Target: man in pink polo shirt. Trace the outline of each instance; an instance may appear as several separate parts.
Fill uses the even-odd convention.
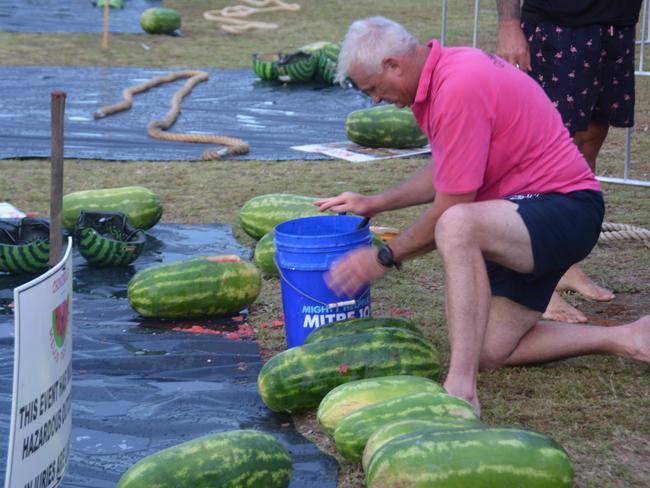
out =
[[[328,284],[334,291],[351,294],[405,260],[437,249],[442,257],[445,274],[445,305],[452,357],[444,386],[450,394],[466,399],[481,411],[476,384],[478,370],[550,361],[585,354],[609,354],[650,362],[650,315],[623,326],[605,328],[540,320],[559,279],[570,266],[586,257],[598,240],[604,209],[600,186],[563,125],[559,115],[537,82],[502,60],[481,50],[466,48],[443,48],[434,40],[423,46],[401,25],[379,16],[353,22],[340,52],[337,79],[342,82],[349,79],[375,100],[411,107],[432,148],[432,161],[406,182],[371,197],[349,192],[315,202],[324,211],[350,212],[370,217],[385,211],[431,202],[412,226],[382,248],[370,247],[353,251],[335,263],[328,275]]]

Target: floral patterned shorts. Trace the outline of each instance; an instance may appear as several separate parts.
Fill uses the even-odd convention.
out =
[[[531,74],[543,88],[561,114],[565,125],[572,133],[587,129],[588,123],[592,120],[618,127],[631,127],[634,123],[634,108],[635,94],[634,65],[635,27],[595,25],[573,28],[546,22],[534,24],[522,22],[522,27],[529,43],[532,70]]]

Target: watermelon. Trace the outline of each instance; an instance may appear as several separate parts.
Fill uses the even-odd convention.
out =
[[[117,8],[121,9],[124,8],[124,0],[109,0],[109,7],[113,8]],[[105,5],[105,1],[103,0],[97,0],[96,6],[99,7],[104,7]]]
[[[131,186],[129,187],[89,190],[70,193],[63,197],[63,225],[68,230],[73,230],[82,210],[93,212],[120,212],[126,214],[131,225],[136,228],[145,230],[151,228],[161,219],[162,209],[159,197],[149,189],[139,186]]]
[[[427,378],[407,375],[390,376],[364,379],[350,382],[340,385],[333,389],[324,397],[319,406],[317,414],[317,418],[325,433],[332,437],[337,426],[342,419],[363,407],[401,396],[422,392],[438,393],[445,391],[441,385]]]
[[[401,109],[393,105],[379,105],[369,108],[356,110],[348,114],[345,123],[345,131],[348,138],[353,142],[361,146],[370,147],[403,148],[409,148],[420,147],[427,144],[427,139],[418,125],[410,108],[406,107]]]
[[[152,34],[171,34],[181,26],[181,14],[176,10],[168,8],[154,7],[145,10],[140,17],[140,25],[145,32]]]
[[[276,249],[274,241],[275,233],[276,232],[272,231],[263,236],[257,243],[254,254],[254,259],[257,265],[265,275],[276,277],[279,275],[279,271],[275,261],[275,253]]]
[[[321,48],[318,57],[318,73],[321,79],[327,83],[333,84],[336,76],[339,52],[340,52],[340,45],[333,43],[328,43]]]
[[[49,222],[45,220],[26,217],[19,220],[9,219],[0,219],[0,272],[6,272],[12,274],[32,274],[41,273],[49,268],[49,259],[50,243],[49,239],[50,231]]]
[[[440,373],[440,364],[437,352],[432,345],[421,337],[408,331],[395,329],[383,329],[374,331],[337,337],[289,349],[278,354],[269,360],[262,368],[258,376],[258,386],[262,400],[272,410],[289,412],[316,408],[328,392],[338,385],[359,379],[382,376],[399,375],[417,375],[437,380]]]
[[[142,316],[160,318],[185,318],[236,313],[256,300],[261,290],[261,273],[252,263],[242,260],[239,256],[225,255],[224,256],[198,257],[159,265],[147,268],[135,274],[129,283],[127,291],[130,305]]]
[[[142,459],[128,469],[119,480],[116,488],[152,488],[205,487],[238,488],[242,487],[261,488],[285,488],[289,486],[291,474],[291,457],[283,445],[271,435],[252,430],[235,430],[205,436],[176,445],[153,454]]]
[[[77,245],[80,253],[91,265],[99,267],[120,266],[125,266],[131,263],[140,255],[144,248],[146,240],[146,236],[142,230],[130,228],[125,215],[120,213],[87,213],[82,210],[77,227]]]
[[[256,53],[252,55],[253,63],[253,69],[255,73],[260,79],[268,81],[277,80],[278,76],[277,62],[279,61],[280,55],[275,53],[267,54],[258,54]]]
[[[478,422],[479,420],[471,404],[461,399],[442,392],[434,393],[426,392],[401,396],[363,407],[343,418],[338,424],[335,430],[334,435],[337,450],[346,459],[353,462],[359,462],[368,438],[380,427],[391,421],[408,418],[419,419],[426,419],[471,421]]]
[[[288,54],[279,53],[253,54],[253,70],[258,77],[263,80],[276,80],[286,83],[301,83],[311,80],[317,72],[322,80],[332,84],[336,73],[338,55],[340,48],[338,44],[325,41],[320,41],[303,46],[297,50]]]
[[[458,420],[440,420],[416,419],[406,418],[406,419],[390,422],[380,427],[374,431],[367,441],[363,451],[362,462],[362,468],[366,471],[375,452],[382,446],[393,439],[408,434],[425,431],[431,431],[454,430],[470,428],[478,428],[482,424]]]
[[[305,344],[314,343],[337,336],[367,332],[376,329],[394,328],[403,329],[411,332],[422,337],[422,333],[415,323],[405,318],[404,317],[369,317],[345,320],[330,323],[323,327],[320,327],[311,332],[305,340]]]
[[[511,427],[479,427],[459,430],[439,431],[429,430],[397,437],[377,449],[368,466],[366,479],[368,488],[392,488],[400,486],[417,487],[461,487],[484,488],[507,487],[546,488],[568,488],[573,486],[573,468],[569,456],[559,444],[550,438],[534,431]]]
[[[248,235],[257,240],[275,228],[277,224],[293,219],[322,214],[313,203],[318,198],[288,194],[267,194],[254,197],[247,201],[240,210],[240,223],[242,228]]]
[[[278,80],[284,83],[302,83],[311,80],[316,72],[318,63],[318,57],[314,54],[298,51],[298,52],[283,56],[279,60],[276,65],[278,76]]]

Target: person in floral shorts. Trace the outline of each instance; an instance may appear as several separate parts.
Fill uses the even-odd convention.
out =
[[[497,55],[527,72],[541,85],[561,115],[564,123],[591,168],[595,172],[597,156],[607,136],[609,127],[631,127],[634,123],[635,84],[634,71],[635,26],[639,17],[642,0],[574,0],[569,2],[560,0],[525,0],[520,7],[520,0],[497,0],[499,23],[497,42]],[[593,282],[577,264],[569,269],[558,285],[558,290],[574,290],[591,300],[606,301],[614,299],[614,294]],[[583,313],[571,306],[555,293],[545,313],[545,318],[573,322],[586,322],[587,318]]]

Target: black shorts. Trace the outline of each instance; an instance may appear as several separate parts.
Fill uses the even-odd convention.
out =
[[[599,239],[604,213],[604,204],[602,193],[591,190],[581,190],[566,194],[553,193],[547,194],[517,195],[506,198],[518,204],[517,211],[523,219],[531,238],[534,261],[534,269],[532,273],[519,273],[490,261],[486,262],[492,295],[505,297],[528,308],[541,312],[545,311],[552,294],[560,279],[569,267],[587,257]]]
[[[574,28],[562,26],[547,22],[533,23],[522,22],[522,27],[529,43],[532,70],[530,74],[543,88],[562,116],[565,125],[571,133],[586,130],[589,122],[593,120],[617,127],[631,127],[634,123],[635,82],[634,71],[635,27],[594,25]]]

